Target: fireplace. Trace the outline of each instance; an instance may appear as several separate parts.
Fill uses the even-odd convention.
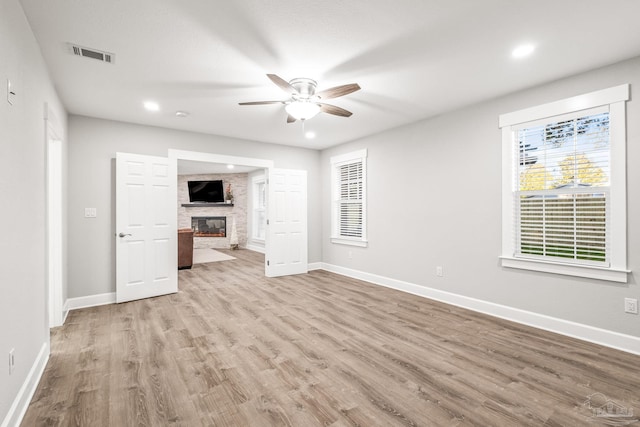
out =
[[[196,237],[226,237],[226,216],[212,216],[210,217],[191,217],[191,222],[192,228]]]

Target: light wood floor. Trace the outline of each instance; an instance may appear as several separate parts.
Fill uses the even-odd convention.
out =
[[[263,278],[262,255],[244,250],[232,252],[236,260],[199,265],[179,272],[180,293],[129,303],[71,311],[65,325],[52,331],[52,355],[22,426],[329,426],[454,426],[458,425],[495,426],[533,425],[562,426],[589,425],[590,410],[582,404],[592,393],[602,393],[617,403],[640,412],[640,357],[504,321],[436,302],[321,271],[304,275],[273,279]]]

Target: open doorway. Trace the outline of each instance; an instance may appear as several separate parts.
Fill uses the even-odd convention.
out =
[[[178,268],[185,268],[185,264],[191,258],[195,264],[209,262],[215,258],[220,249],[255,249],[254,230],[258,222],[255,218],[253,181],[258,177],[264,181],[265,169],[248,166],[196,161],[179,159],[177,168],[178,174],[177,180],[178,208],[177,228],[179,233],[178,248],[179,263]],[[264,236],[261,244],[264,249]],[[188,256],[188,252],[192,252],[192,257]],[[190,247],[185,251],[185,244]],[[260,218],[264,222],[265,216]]]
[[[169,150],[169,175],[178,179],[178,161],[190,161],[250,167],[265,170],[267,203],[265,246],[265,275],[269,277],[307,273],[308,269],[307,248],[307,172],[303,170],[285,169],[274,168],[273,161],[269,160],[176,150]],[[170,221],[174,224],[178,225],[178,210],[172,208]],[[172,193],[168,194],[171,200],[178,200],[177,186],[173,186]]]
[[[176,198],[177,202],[176,222],[178,230],[178,268],[186,268],[184,253],[184,246],[188,244],[191,254],[185,258],[193,263],[208,262],[209,257],[215,258],[216,249],[228,249],[236,244],[238,248],[256,250],[256,246],[251,243],[254,223],[253,205],[254,201],[252,183],[257,176],[265,179],[273,162],[269,160],[220,155],[205,153],[170,150],[169,154],[170,164],[175,163],[177,182]],[[223,193],[219,199],[205,203],[198,203],[200,199],[192,197],[198,182],[204,185],[215,184],[213,194],[218,193],[221,187]]]

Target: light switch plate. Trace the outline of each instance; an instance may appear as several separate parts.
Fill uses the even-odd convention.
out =
[[[85,208],[85,218],[93,218],[97,217],[97,209],[95,208]]]

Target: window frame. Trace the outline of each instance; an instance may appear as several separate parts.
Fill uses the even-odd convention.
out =
[[[253,198],[252,215],[253,219],[251,240],[255,242],[264,243],[266,239],[266,177],[263,175],[252,177],[252,188]],[[265,235],[264,237],[257,236],[257,232],[259,228],[259,214],[260,210],[264,212],[265,221],[262,222],[263,228]],[[264,205],[260,206],[260,185],[263,185],[265,193],[263,199]]]
[[[629,99],[630,85],[626,84],[500,115],[499,126],[502,131],[502,252],[500,258],[503,267],[530,270],[626,283],[628,279],[627,259],[626,212],[626,103]],[[608,267],[567,263],[558,260],[521,258],[515,257],[516,225],[514,214],[514,172],[516,127],[525,123],[545,119],[552,121],[555,117],[604,106],[609,108],[610,132],[610,164],[611,170],[609,196],[610,200],[610,212],[608,225],[610,229],[610,263]]]
[[[331,235],[330,239],[332,243],[364,247],[368,246],[367,233],[367,205],[366,201],[367,197],[367,150],[364,149],[336,156],[330,157],[331,169],[331,191],[332,203],[331,208],[332,212],[331,219]],[[362,167],[362,178],[361,182],[362,192],[362,197],[360,201],[362,209],[361,237],[340,236],[340,222],[339,218],[340,202],[340,180],[339,171],[340,167],[355,163],[361,163]]]

